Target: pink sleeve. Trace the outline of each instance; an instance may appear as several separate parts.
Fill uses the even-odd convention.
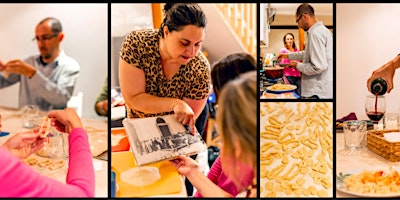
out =
[[[279,53],[281,54],[285,53],[289,53],[289,50],[285,48],[281,48]]]
[[[222,172],[222,170],[220,156],[218,156],[212,165],[207,175],[207,176],[214,184],[218,185],[218,181],[220,176]],[[202,197],[200,193],[198,192],[196,192],[194,196],[194,197],[199,198],[201,198]]]
[[[222,172],[222,170],[220,156],[218,156],[216,160],[214,162],[210,169],[210,170],[207,175],[207,176],[213,183],[218,184],[218,180]]]
[[[280,64],[290,64],[291,63],[289,59],[287,58],[283,58],[285,59],[281,59]],[[282,54],[286,53],[290,53],[288,49],[284,48],[281,48],[280,52],[278,53]]]
[[[2,147],[0,147],[0,156],[1,154],[0,165],[1,168],[0,173],[0,196],[3,197],[94,197],[94,172],[91,154],[86,133],[82,128],[76,128],[69,135],[69,163],[66,184],[39,174],[19,159],[15,157]]]

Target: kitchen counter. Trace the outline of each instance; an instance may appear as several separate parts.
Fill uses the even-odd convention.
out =
[[[5,131],[11,133],[6,136],[0,137],[0,144],[3,144],[9,138],[17,133],[26,131],[30,129],[22,128],[21,118],[21,114],[18,109],[10,108],[0,107],[1,121],[2,126],[0,130]],[[93,162],[95,170],[95,197],[108,197],[108,162],[104,160],[93,158]],[[52,162],[62,161],[63,159],[64,166],[58,169],[51,169],[47,167],[41,167],[38,165],[32,165],[32,168],[39,173],[43,175],[65,183],[68,164],[66,163],[68,162],[67,158],[61,159],[63,158],[58,159],[48,158],[42,157],[35,154],[31,154],[27,159],[45,160]],[[82,118],[82,123],[85,129],[88,133],[90,138],[97,134],[103,134],[107,133],[107,121],[103,119],[94,119]]]
[[[260,78],[260,99],[297,99],[301,96],[294,91],[283,92],[281,93],[268,92],[266,88],[273,85],[278,83],[283,84],[288,84],[288,82],[286,78],[284,77],[277,79],[273,80],[269,79],[266,78],[264,72],[263,74],[263,70],[260,70],[259,74]]]

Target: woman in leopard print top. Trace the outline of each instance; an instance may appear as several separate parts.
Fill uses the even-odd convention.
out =
[[[205,37],[206,25],[206,18],[198,4],[171,4],[167,3],[164,8],[165,16],[164,20],[159,30],[136,30],[127,35],[120,51],[119,72],[120,88],[126,103],[128,118],[137,118],[157,116],[174,113],[176,117],[182,124],[190,126],[193,133],[194,129],[195,121],[203,109],[206,103],[210,88],[210,64],[206,58],[200,50],[203,41]]]

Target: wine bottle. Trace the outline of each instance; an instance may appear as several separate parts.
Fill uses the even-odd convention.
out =
[[[273,66],[274,66],[279,63],[277,59],[276,58],[276,54],[273,54]]]
[[[387,91],[387,85],[388,87],[386,80],[385,80],[382,78],[378,78],[374,79],[371,83],[371,87],[370,85],[371,92],[375,95],[377,94],[378,95],[384,95]]]

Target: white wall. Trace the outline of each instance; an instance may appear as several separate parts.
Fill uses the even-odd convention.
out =
[[[63,48],[68,55],[74,58],[80,63],[81,69],[81,74],[77,81],[74,91],[74,96],[81,90],[83,93],[83,117],[98,117],[94,110],[94,103],[101,89],[108,72],[108,22],[107,3],[87,4],[62,4],[58,3],[52,4],[0,4],[0,27],[2,27],[0,33],[0,59],[6,62],[11,59],[19,58],[23,59],[33,54],[38,54],[36,43],[30,40],[36,35],[34,31],[38,22],[44,18],[50,16],[56,17],[61,21],[65,35],[64,40],[61,44],[61,48]],[[0,89],[0,106],[18,107],[18,97],[19,85],[15,85],[8,88]]]
[[[111,80],[111,87],[119,86],[118,70],[119,56],[119,52],[121,48],[121,45],[125,38],[125,36],[133,30],[145,28],[153,28],[153,19],[152,12],[151,3],[131,3],[127,4],[115,3],[111,5],[111,32],[112,36],[111,43]]]
[[[271,29],[268,35],[269,43],[267,48],[262,48],[260,54],[262,57],[267,53],[273,53],[278,54],[280,50],[284,45],[283,40],[284,35],[289,32],[294,34],[295,38],[295,43],[298,49],[299,47],[299,31],[297,25],[295,21],[295,14],[296,10],[300,3],[271,3],[271,8],[277,9],[274,20],[270,26],[292,26],[296,28],[292,29]],[[317,19],[322,22],[326,26],[333,26],[333,4],[329,3],[320,3],[322,4],[314,3],[309,4],[313,6]],[[266,10],[260,5],[260,25],[264,25],[264,18],[266,14]],[[260,40],[264,40],[267,34],[262,31],[264,30],[260,28]],[[305,31],[305,43],[307,39],[307,34]],[[268,4],[262,4],[266,8]]]
[[[369,94],[367,87],[367,80],[373,71],[395,57],[400,53],[400,23],[397,22],[400,17],[400,4],[346,4],[336,4],[336,105],[336,118],[340,118],[354,111],[359,119],[368,119],[365,113],[364,108],[365,96]],[[398,112],[400,104],[400,73],[398,69],[394,77],[394,88],[390,94],[386,94],[387,112]]]

